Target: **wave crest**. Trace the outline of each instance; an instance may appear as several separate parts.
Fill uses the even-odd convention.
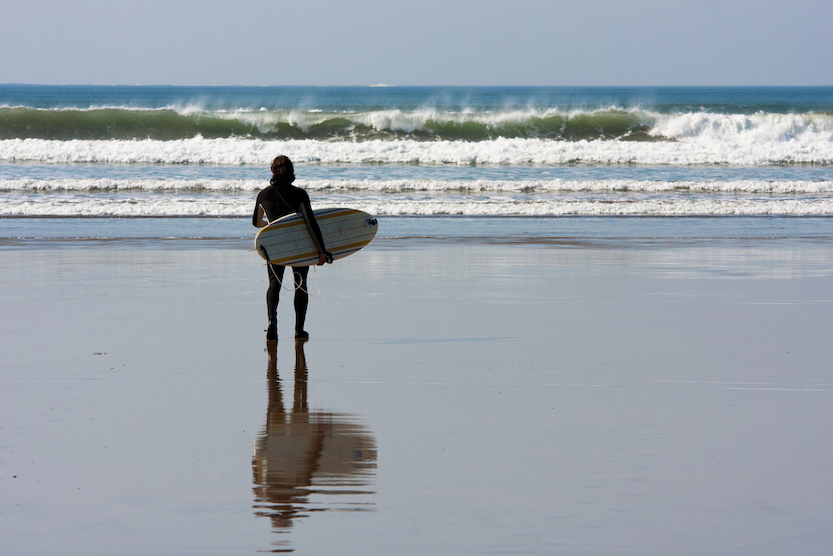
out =
[[[0,106],[0,139],[91,140],[180,140],[200,137],[213,139],[242,138],[270,140],[371,141],[458,141],[477,142],[501,139],[543,139],[568,142],[606,140],[648,142],[657,141],[742,142],[833,141],[833,113],[774,114],[720,114],[705,112],[665,114],[647,110],[612,107],[596,110],[522,109],[514,108],[496,111],[448,111],[432,108],[331,112],[316,110],[204,110],[197,107],[170,107],[158,109],[138,109],[118,107],[99,107],[87,109],[42,109]]]

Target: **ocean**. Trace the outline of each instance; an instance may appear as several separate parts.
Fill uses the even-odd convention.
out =
[[[787,235],[833,237],[827,217],[833,214],[833,88],[687,88],[219,87],[137,87],[1,85],[0,90],[0,236],[7,238],[65,237],[248,237],[252,230],[248,222],[255,194],[268,183],[270,160],[281,153],[296,162],[297,185],[309,191],[314,207],[351,206],[381,217],[380,235],[592,235],[597,228],[609,235],[764,235],[787,226]]]

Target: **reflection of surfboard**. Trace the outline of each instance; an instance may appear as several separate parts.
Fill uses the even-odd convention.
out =
[[[260,230],[255,239],[255,249],[262,258],[267,259],[272,263],[287,266],[308,266],[317,264],[319,256],[318,251],[302,217],[296,214],[291,214],[278,219]],[[374,238],[378,227],[376,219],[361,211],[344,208],[333,208],[313,211],[327,249],[333,255],[333,259],[340,259],[358,251]]]
[[[314,412],[310,413],[293,413],[287,422],[284,413],[266,416],[275,420],[267,422],[267,431],[262,434],[256,443],[253,461],[256,484],[296,489],[313,485],[336,487],[371,485],[375,474],[377,455],[376,441],[372,434],[353,417],[349,415]],[[342,494],[359,494],[357,491],[343,491]]]

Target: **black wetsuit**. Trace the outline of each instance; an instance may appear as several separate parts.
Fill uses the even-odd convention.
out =
[[[251,222],[257,227],[259,223],[259,210],[262,206],[267,221],[271,222],[283,216],[298,213],[304,216],[321,253],[326,253],[326,248],[319,227],[314,218],[308,195],[305,191],[289,184],[283,184],[279,186],[271,185],[260,192],[257,198]],[[295,286],[294,304],[296,317],[295,329],[297,333],[303,331],[306,311],[308,303],[307,282],[308,266],[293,267],[292,275]],[[267,312],[270,328],[276,325],[276,313],[285,267],[281,265],[268,264],[269,286],[267,292]]]

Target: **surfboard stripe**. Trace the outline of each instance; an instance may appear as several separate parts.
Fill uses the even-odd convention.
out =
[[[316,250],[315,252],[308,252],[301,254],[284,257],[280,259],[271,259],[272,264],[284,265],[291,261],[299,262],[309,260],[318,261],[319,254]],[[368,244],[371,240],[367,240],[347,245],[341,246],[335,251],[330,251],[334,258],[335,259],[338,255],[342,257],[357,251]]]
[[[314,211],[316,221],[320,221],[337,217],[351,217],[360,212],[354,209],[323,209],[319,211]],[[305,223],[302,216],[295,214],[291,214],[276,220],[266,226],[271,229],[277,229]],[[288,221],[283,221],[285,219]]]
[[[328,237],[325,241],[327,249],[332,252],[343,247],[343,246],[364,241],[366,245],[376,234],[353,234],[346,237]],[[310,238],[296,239],[286,238],[282,241],[280,238],[273,236],[266,236],[270,243],[283,243],[282,249],[286,251],[293,250],[293,243],[299,245],[294,249],[308,250],[312,242]]]
[[[273,238],[283,233],[292,233],[292,228],[302,228],[306,230],[306,225],[302,218],[298,217],[299,219],[288,222],[277,224],[273,224],[266,227],[258,234],[262,236],[262,239]],[[320,216],[316,213],[316,221],[320,222],[339,217],[345,222],[353,222],[353,226],[338,231],[342,232],[346,232],[350,230],[357,230],[366,229],[366,235],[370,235],[375,236],[375,231],[366,228],[363,221],[357,225],[351,215],[347,215],[340,213]],[[352,211],[354,214],[360,211]]]
[[[350,227],[344,227],[341,229],[329,232],[328,235],[332,241],[338,241],[337,237],[332,236],[344,235],[349,232],[353,235],[375,236],[373,230],[366,229],[365,225],[359,226],[354,225]],[[289,229],[289,230],[286,229],[278,231],[269,230],[261,234],[261,239],[272,238],[277,239],[280,235],[294,234],[296,231]],[[306,231],[306,227],[302,225],[297,225],[293,227]]]

